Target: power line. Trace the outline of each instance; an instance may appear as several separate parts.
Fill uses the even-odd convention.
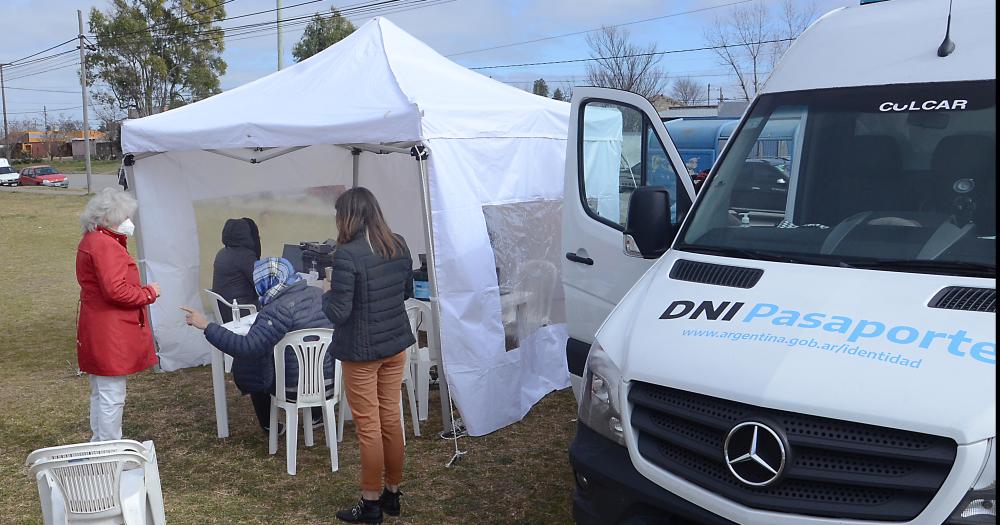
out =
[[[75,67],[80,65],[79,59],[75,59],[71,62],[63,65],[51,67],[51,68],[36,72],[28,74],[21,75],[13,78],[10,80],[14,80],[26,78],[43,74],[58,70],[65,69],[71,67]]]
[[[226,17],[221,19],[182,25],[178,29],[197,27],[202,25],[209,24],[264,14],[275,12],[278,9],[270,9]],[[134,35],[150,33],[158,27],[166,23],[162,22],[148,26],[140,30],[114,35],[118,38]],[[324,1],[325,0],[310,0],[284,7],[281,9],[285,10],[305,5],[312,4]],[[274,24],[273,20],[267,24]]]
[[[75,94],[79,91],[69,91],[64,87],[53,87],[49,86],[43,87],[33,87],[31,88],[6,86],[6,89],[20,90],[25,91],[38,91],[42,92],[65,93],[71,93]]]
[[[57,112],[74,110],[83,108],[82,104],[81,106],[68,107],[64,108],[57,108],[49,110],[32,111],[14,112],[9,112],[8,115],[14,115],[37,114],[41,114],[46,112]]]
[[[8,66],[11,69],[19,67],[25,67],[37,64],[79,51],[76,49],[72,49],[63,52],[57,53],[43,57],[37,58],[29,61]]]
[[[595,57],[528,63],[495,65],[474,67],[468,68],[472,70],[479,70],[536,66],[588,62],[602,60],[628,58],[656,56],[721,49],[749,45],[755,45],[793,41],[795,38],[784,38],[780,39],[765,40],[749,43],[733,44],[717,46],[710,46],[645,53],[641,53],[604,57]]]
[[[355,20],[362,16],[384,15],[402,12],[454,2],[455,0],[383,0],[377,2],[355,4],[338,9],[338,15],[346,19]],[[230,42],[276,34],[275,21],[267,21],[234,26],[211,28],[200,31],[172,34],[171,37],[195,35],[206,36],[195,41],[197,43],[207,42],[217,38],[212,33],[223,32],[225,41]],[[313,13],[282,20],[282,24],[285,29],[294,26],[304,26],[311,22],[315,17],[326,18],[331,18],[337,15],[332,14],[324,16],[318,13]],[[275,10],[269,10],[240,16],[250,16]],[[307,4],[312,2],[303,2],[286,8]],[[400,5],[391,5],[399,2],[405,2]],[[194,24],[186,27],[194,27],[200,24]],[[120,45],[120,40],[114,45]]]
[[[66,41],[43,50],[27,56],[14,60],[8,63],[12,65],[16,63],[36,56],[41,54],[58,48],[69,43],[76,41],[78,37],[74,36],[74,37]]]
[[[675,17],[683,16],[716,9],[733,6],[753,1],[755,0],[739,0],[733,2],[691,10],[654,17],[592,29],[561,34],[505,44],[473,50],[466,51],[444,55],[447,57],[453,57],[511,47],[584,34],[599,31],[605,27],[621,27]]]

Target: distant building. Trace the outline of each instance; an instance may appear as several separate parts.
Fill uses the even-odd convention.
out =
[[[95,158],[109,158],[112,153],[112,146],[111,142],[105,133],[92,130],[90,133],[89,141],[85,140],[83,131],[71,133],[69,138],[69,142],[74,160],[80,160],[85,158],[86,150],[85,142],[89,142],[91,156]]]
[[[675,106],[657,110],[660,118],[667,121],[681,118],[737,118],[741,117],[749,103],[745,101],[732,101],[728,102],[723,102],[717,105]]]
[[[663,111],[669,108],[681,105],[681,102],[672,98],[661,94],[653,97],[649,100],[657,112]]]
[[[67,156],[70,152],[70,148],[66,143],[66,137],[62,134],[58,132],[49,132],[34,130],[29,130],[24,132],[19,136],[15,136],[11,152],[22,157],[33,158],[40,158],[52,156]]]

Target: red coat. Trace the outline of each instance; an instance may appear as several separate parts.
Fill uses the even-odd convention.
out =
[[[96,231],[85,233],[78,247],[76,266],[77,279],[81,289],[77,342],[78,361],[81,371],[100,376],[120,376],[139,372],[157,363],[147,306],[155,301],[156,296],[152,288],[142,285],[137,265],[127,251],[125,236],[99,227]]]

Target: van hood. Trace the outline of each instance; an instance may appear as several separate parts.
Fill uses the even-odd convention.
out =
[[[598,332],[597,340],[621,369],[624,381],[644,381],[765,407],[946,436],[965,444],[995,436],[996,380],[995,353],[995,313],[938,309],[926,306],[945,286],[995,287],[996,280],[789,264],[725,258],[671,251],[655,264],[628,294]],[[670,278],[670,269],[680,259],[764,270],[759,282],[749,289],[695,283]]]

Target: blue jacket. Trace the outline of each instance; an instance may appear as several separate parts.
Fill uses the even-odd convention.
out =
[[[260,310],[254,323],[245,336],[238,335],[215,323],[210,324],[205,331],[205,337],[215,347],[234,358],[232,372],[237,387],[245,393],[269,390],[273,392],[275,385],[275,372],[273,360],[273,348],[287,333],[297,330],[312,328],[334,328],[322,311],[322,293],[319,288],[308,286],[303,280],[289,287]],[[285,352],[286,390],[290,394],[297,388],[298,372],[297,359],[289,347]],[[334,355],[331,347],[327,352],[324,364],[324,374],[327,381],[327,391],[331,390],[334,377]]]

